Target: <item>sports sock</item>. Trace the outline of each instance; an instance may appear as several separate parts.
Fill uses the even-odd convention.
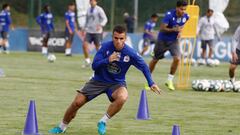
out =
[[[168,81],[172,81],[174,77],[174,75],[168,74]]]
[[[110,118],[110,117],[107,113],[98,121],[103,121],[105,124]]]
[[[68,124],[64,124],[63,121],[59,124],[59,126],[64,132],[67,128]]]
[[[90,64],[91,62],[90,58],[86,58],[85,60],[87,64]]]
[[[233,84],[235,81],[235,77],[231,78],[230,79],[230,80]]]

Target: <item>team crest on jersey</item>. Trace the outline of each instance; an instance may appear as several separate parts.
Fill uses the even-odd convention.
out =
[[[127,55],[125,56],[124,57],[123,61],[125,62],[129,62],[130,61],[130,57]]]
[[[177,18],[177,23],[181,23],[181,18]]]
[[[184,23],[186,22],[186,18],[184,17],[182,20],[183,24]]]

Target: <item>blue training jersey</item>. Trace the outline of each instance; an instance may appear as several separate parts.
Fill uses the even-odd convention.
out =
[[[144,26],[144,31],[146,31],[146,30],[150,32],[152,32],[153,31],[155,26],[156,26],[156,25],[155,21],[154,23],[151,19],[147,21]],[[149,38],[149,39],[153,39],[153,36],[147,33],[144,33],[143,36],[144,39]]]
[[[121,51],[116,51],[115,47],[114,46],[113,41],[109,41],[102,44],[102,46],[95,56],[92,65],[92,69],[95,71],[94,74],[93,80],[99,81],[107,83],[112,83],[112,84],[116,83],[120,83],[125,84],[125,77],[126,73],[131,65],[133,65],[143,72],[144,75],[148,82],[148,85],[151,86],[154,84],[153,80],[152,80],[150,71],[148,67],[141,56],[134,50],[127,45],[125,43],[125,45]],[[119,61],[115,61],[111,63],[110,64],[109,59],[110,55],[115,51],[120,53],[120,59]]]
[[[76,30],[75,29],[75,12],[69,11],[68,10],[65,14],[65,21],[68,21],[69,23],[69,25],[72,31]],[[68,31],[68,30],[67,26],[65,30]]]
[[[166,13],[162,21],[162,23],[167,24],[168,29],[169,28],[172,28],[178,26],[182,26],[186,23],[189,18],[188,14],[185,13],[182,17],[177,17],[176,13],[176,9],[173,9],[167,12]],[[164,32],[160,31],[158,35],[158,40],[165,41],[173,41],[177,40],[177,36],[179,32]]]
[[[0,31],[9,32],[9,28],[12,22],[11,20],[10,13],[10,12],[6,10],[2,10],[0,13]]]
[[[50,13],[45,12],[43,13],[42,13],[36,18],[36,22],[40,25],[42,33],[50,32],[54,30],[53,19],[53,17],[52,13],[48,12]]]

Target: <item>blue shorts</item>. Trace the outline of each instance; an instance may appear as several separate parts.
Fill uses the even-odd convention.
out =
[[[65,39],[70,41],[71,43],[73,41],[74,33],[72,34],[71,35],[67,29],[65,32]]]
[[[93,99],[103,93],[105,93],[108,97],[109,101],[113,102],[115,100],[112,97],[112,93],[114,93],[114,91],[121,87],[126,87],[126,84],[124,83],[116,83],[112,84],[96,81],[92,79],[86,83],[84,87],[80,90],[77,90],[77,92],[81,93],[87,97],[87,101],[89,101]]]

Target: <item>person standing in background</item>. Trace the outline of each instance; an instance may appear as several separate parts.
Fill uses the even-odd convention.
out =
[[[134,23],[136,19],[135,18],[135,17],[129,15],[129,13],[125,12],[123,15],[124,19],[124,23],[125,23],[127,29],[127,33],[134,33]]]
[[[108,20],[104,11],[101,7],[97,5],[97,0],[90,0],[90,8],[87,10],[86,21],[85,27],[83,28],[86,33],[85,40],[84,38],[83,48],[85,60],[85,64],[82,66],[83,68],[88,67],[91,65],[91,60],[89,56],[89,48],[88,50],[89,44],[91,44],[93,42],[95,46],[97,51],[99,50],[100,46],[102,40],[103,28],[106,24]]]
[[[70,3],[68,6],[68,10],[65,14],[65,22],[66,26],[65,31],[66,43],[65,56],[72,56],[71,50],[72,40],[73,42],[74,33],[78,31],[77,28],[76,22],[75,19],[75,5],[74,3]]]
[[[8,39],[9,35],[8,32],[9,34],[10,25],[12,24],[12,20],[10,14],[10,5],[8,4],[3,4],[2,9],[2,11],[0,13],[0,36],[2,40],[0,40],[1,41],[0,44],[0,49],[2,48],[4,52],[4,53],[8,54],[9,52],[9,50],[7,50]],[[1,50],[0,50],[1,53],[3,51]],[[13,27],[12,28],[13,30]]]
[[[41,13],[38,17],[37,15],[36,21],[39,25],[40,26],[43,40],[42,41],[42,54],[44,55],[48,55],[48,41],[51,35],[51,32],[55,31],[54,30],[53,18],[53,14],[51,13],[51,9],[49,5],[45,5],[43,9],[43,13]]]
[[[203,65],[207,63],[208,66],[211,66],[211,63],[213,55],[214,47],[213,43],[215,34],[217,35],[219,41],[220,39],[220,35],[217,31],[215,27],[215,25],[214,18],[212,16],[214,11],[212,9],[208,9],[206,15],[200,18],[197,31],[197,36],[198,34],[201,40],[201,46],[202,50],[201,55],[201,59],[199,61],[199,65]],[[208,57],[206,56],[207,54],[206,55],[207,44],[209,48]]]

